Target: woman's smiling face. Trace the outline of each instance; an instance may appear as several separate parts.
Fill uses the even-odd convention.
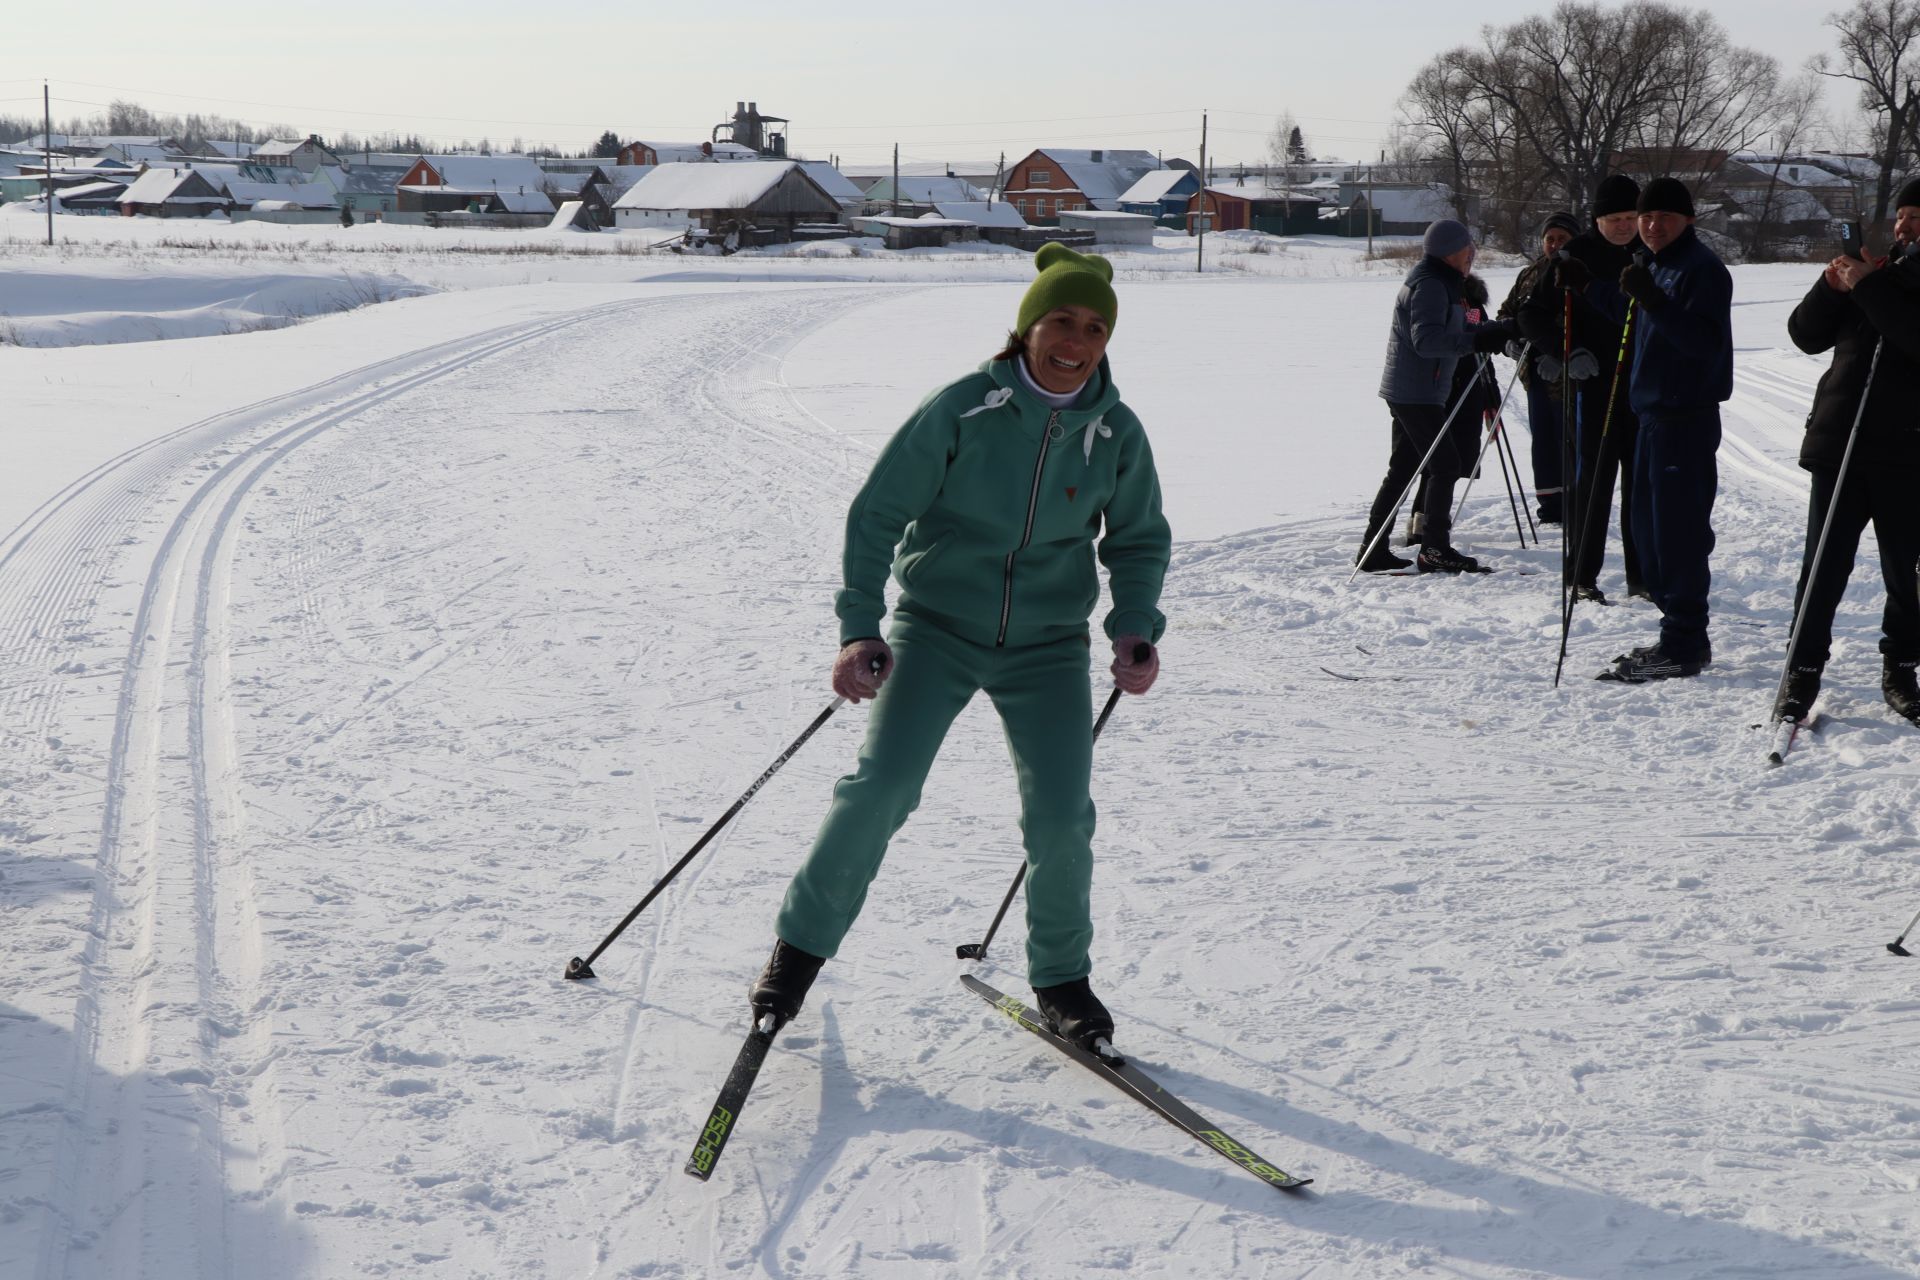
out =
[[[1054,394],[1064,394],[1076,390],[1085,383],[1099,363],[1108,344],[1109,330],[1106,319],[1093,309],[1080,305],[1067,305],[1049,312],[1034,323],[1025,336],[1028,371],[1044,390]]]

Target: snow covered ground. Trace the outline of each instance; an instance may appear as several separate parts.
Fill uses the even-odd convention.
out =
[[[1919,1274],[1920,1088],[1910,1071],[1920,1007],[1884,946],[1919,904],[1920,742],[1878,704],[1876,574],[1862,568],[1839,623],[1822,736],[1769,773],[1760,731],[1782,651],[1806,492],[1791,457],[1819,363],[1785,349],[1784,324],[1807,268],[1737,270],[1738,395],[1728,409],[1714,597],[1716,665],[1702,680],[1632,689],[1587,678],[1654,625],[1645,605],[1579,611],[1563,686],[1553,689],[1557,548],[1518,550],[1496,473],[1475,486],[1462,543],[1504,570],[1477,580],[1345,580],[1388,433],[1373,386],[1397,269],[1313,244],[1200,279],[1140,262],[1123,271],[1115,375],[1153,434],[1177,538],[1161,684],[1119,710],[1099,745],[1096,979],[1121,1019],[1121,1047],[1240,1139],[1316,1185],[1282,1198],[1021,1034],[957,984],[953,945],[979,936],[1018,860],[1013,783],[990,708],[964,714],[854,933],[776,1049],[711,1184],[679,1172],[738,1041],[780,893],[857,741],[860,711],[839,714],[579,984],[560,979],[825,703],[840,519],[877,446],[925,390],[993,349],[1030,267],[995,255],[657,262],[611,254],[465,266],[395,247],[364,269],[440,291],[274,331],[117,346],[1,350],[9,466],[0,509],[0,1152],[0,1276],[1049,1276],[1904,1277]],[[1020,992],[1017,914],[981,972]],[[61,265],[14,242],[0,280]],[[111,275],[109,240],[67,265]],[[226,255],[165,256],[184,277]]]

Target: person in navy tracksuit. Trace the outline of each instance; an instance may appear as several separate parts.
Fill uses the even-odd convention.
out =
[[[1720,406],[1732,393],[1731,274],[1694,229],[1694,204],[1686,186],[1674,178],[1658,178],[1646,185],[1637,204],[1639,234],[1652,258],[1636,261],[1622,272],[1618,285],[1635,307],[1629,404],[1639,420],[1631,519],[1645,582],[1662,614],[1658,642],[1621,656],[1603,677],[1633,682],[1696,675],[1712,661],[1708,629],[1709,559],[1715,540],[1710,517],[1717,492],[1717,451],[1721,438]]]

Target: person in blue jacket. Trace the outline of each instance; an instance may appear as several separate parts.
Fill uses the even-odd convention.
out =
[[[1388,552],[1381,535],[1398,502],[1447,423],[1456,365],[1463,356],[1499,351],[1519,331],[1513,322],[1497,319],[1474,325],[1467,320],[1464,289],[1476,253],[1471,232],[1456,219],[1434,221],[1423,234],[1423,257],[1408,274],[1396,299],[1379,394],[1387,402],[1393,422],[1388,470],[1371,508],[1357,563],[1365,573],[1405,571],[1411,563]],[[1442,441],[1428,460],[1419,571],[1454,573],[1480,571],[1480,565],[1451,546],[1451,496],[1455,482],[1472,460],[1470,447],[1465,458],[1451,441]]]
[[[1641,426],[1634,459],[1631,519],[1645,583],[1662,615],[1658,641],[1620,656],[1601,678],[1635,682],[1697,675],[1712,661],[1709,628],[1710,555],[1716,542],[1710,518],[1717,493],[1717,452],[1721,438],[1720,406],[1732,393],[1731,275],[1720,259],[1697,235],[1692,195],[1681,181],[1665,176],[1645,185],[1637,205],[1639,235],[1652,257],[1638,258],[1621,273],[1618,286],[1635,307],[1628,401]]]

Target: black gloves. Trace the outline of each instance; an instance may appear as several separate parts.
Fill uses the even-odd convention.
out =
[[[1623,271],[1619,279],[1619,288],[1646,311],[1656,311],[1665,306],[1670,300],[1668,296],[1659,286],[1648,268],[1637,260]]]
[[[1583,292],[1593,279],[1591,271],[1582,261],[1571,257],[1560,257],[1555,264],[1555,283],[1558,287],[1578,293]]]
[[[1572,351],[1566,367],[1567,375],[1576,381],[1582,381],[1594,377],[1599,371],[1597,360],[1591,352],[1584,348],[1577,348]]]
[[[1472,332],[1473,350],[1478,353],[1499,353],[1508,342],[1518,337],[1517,323],[1512,320],[1493,320],[1478,327]]]
[[[1505,355],[1516,361],[1523,359],[1527,352],[1527,344],[1523,338],[1512,338],[1507,341],[1503,349]]]

